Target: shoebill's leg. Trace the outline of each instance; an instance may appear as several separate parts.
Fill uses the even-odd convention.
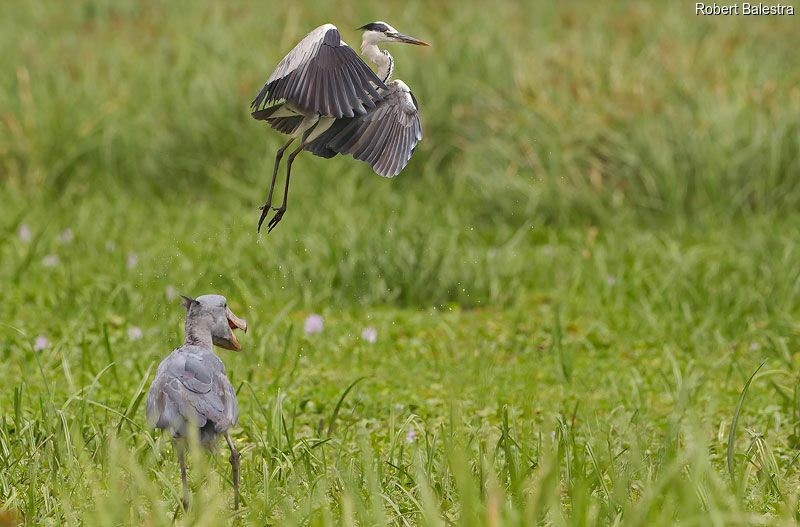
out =
[[[313,126],[303,134],[300,146],[289,154],[287,161],[287,170],[284,194],[282,205],[278,208],[272,208],[277,212],[268,223],[268,232],[271,232],[274,228],[281,220],[287,208],[287,203],[289,183],[292,164],[295,158],[305,147],[308,144],[307,139],[313,130]]]
[[[184,510],[188,510],[189,498],[189,490],[187,480],[187,475],[185,459],[185,449],[180,447],[178,454],[181,470],[182,481],[183,487],[183,506]]]
[[[235,448],[228,432],[225,432],[225,438],[231,453],[229,460],[232,467],[232,474],[234,489],[234,509],[238,509],[239,501],[239,463],[240,455]]]
[[[262,213],[258,223],[258,232],[271,207],[273,194],[280,162],[284,152],[295,139],[295,137],[291,137],[287,143],[277,150],[274,169],[267,199],[264,205],[261,207]]]

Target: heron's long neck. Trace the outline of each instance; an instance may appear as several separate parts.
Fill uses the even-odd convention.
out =
[[[394,62],[393,58],[388,51],[379,49],[376,43],[363,40],[361,48],[362,55],[378,68],[377,75],[385,84],[391,80],[394,68]]]
[[[187,316],[185,324],[185,344],[212,349],[212,336],[208,325],[196,320],[192,316]]]

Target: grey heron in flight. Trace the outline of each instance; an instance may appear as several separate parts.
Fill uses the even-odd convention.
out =
[[[185,342],[160,363],[147,395],[146,404],[147,423],[153,428],[166,429],[170,431],[177,450],[181,469],[184,508],[188,507],[188,490],[185,459],[186,439],[191,433],[190,427],[195,428],[201,446],[213,451],[220,435],[224,436],[229,447],[234,489],[234,507],[238,508],[239,453],[235,448],[229,434],[229,428],[237,424],[239,411],[235,390],[226,375],[226,370],[222,361],[213,351],[213,345],[236,351],[240,350],[241,346],[233,331],[237,328],[247,332],[247,324],[232,313],[224,297],[219,295],[204,295],[194,299],[183,296],[183,304],[187,310],[185,322]]]
[[[361,50],[364,57],[377,67],[377,74],[343,41],[337,28],[331,24],[322,25],[303,38],[278,65],[252,103],[251,116],[258,120],[266,120],[271,127],[291,137],[278,151],[268,195],[258,223],[258,231],[270,211],[277,174],[284,151],[299,137],[300,145],[288,155],[283,202],[268,223],[269,232],[280,222],[286,210],[291,166],[296,156],[304,149],[322,158],[331,158],[338,154],[350,154],[355,158],[369,163],[375,172],[384,177],[394,177],[405,167],[422,135],[417,102],[407,85],[400,80],[390,81],[394,70],[394,60],[388,52],[379,48],[378,44],[396,42],[425,46],[429,44],[403,34],[384,22],[373,22],[357,29],[363,30]]]

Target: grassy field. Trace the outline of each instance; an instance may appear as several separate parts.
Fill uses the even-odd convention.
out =
[[[0,19],[0,413],[0,526],[11,525],[676,525],[795,525],[800,517],[800,48],[796,17],[695,17],[693,2],[635,2],[485,2],[302,3],[79,0],[73,3],[35,0],[4,5]],[[430,49],[393,46],[397,72],[419,99],[425,137],[402,175],[386,181],[352,158],[297,158],[288,212],[275,232],[258,236],[255,228],[280,135],[248,117],[248,104],[284,53],[313,26],[333,21],[353,47],[361,37],[351,29],[377,19],[434,44]],[[239,396],[241,419],[231,434],[242,454],[242,508],[235,514],[227,449],[188,456],[193,506],[182,512],[179,469],[170,440],[146,428],[142,398],[160,360],[183,341],[183,311],[175,294],[222,293],[250,326],[240,354],[219,350]],[[324,317],[322,332],[304,334],[304,319],[313,312]]]

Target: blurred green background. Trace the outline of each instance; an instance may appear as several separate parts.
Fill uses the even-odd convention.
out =
[[[0,357],[3,367],[0,499],[12,523],[162,524],[178,503],[178,471],[168,442],[146,432],[140,398],[157,363],[182,340],[182,313],[174,294],[222,293],[251,326],[242,355],[222,354],[239,392],[243,419],[233,436],[243,449],[244,512],[234,522],[286,523],[507,524],[715,524],[794,522],[799,486],[796,470],[800,268],[800,34],[795,17],[699,17],[691,2],[620,1],[371,2],[35,1],[0,6]],[[348,156],[325,160],[304,153],[295,161],[288,212],[271,235],[255,233],[281,135],[249,117],[248,105],[280,59],[313,27],[332,21],[354,49],[361,43],[356,27],[378,19],[430,43],[433,47],[387,46],[396,61],[395,76],[408,84],[419,101],[424,137],[404,172],[388,181]],[[230,515],[225,461],[221,453],[209,486],[200,469],[192,485],[213,512],[184,520],[212,525]],[[729,485],[727,451],[736,400],[750,374],[764,359],[769,363],[751,386],[732,456],[736,482]],[[302,335],[303,319],[314,311],[326,320],[322,335]],[[374,346],[359,337],[364,326],[378,329]],[[338,419],[346,423],[327,443],[325,430]],[[395,454],[410,426],[420,435]],[[340,403],[344,388],[367,375]]]

